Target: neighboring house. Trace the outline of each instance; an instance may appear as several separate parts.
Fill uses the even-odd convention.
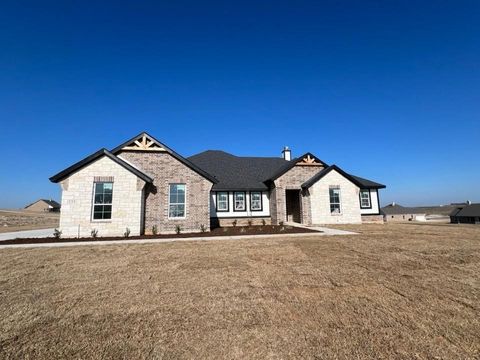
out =
[[[384,215],[384,219],[386,222],[405,221],[412,221],[417,219],[417,217],[422,218],[420,219],[425,219],[426,213],[416,208],[404,207],[394,202],[394,203],[388,205],[380,209]]]
[[[463,223],[480,224],[480,204],[471,204],[463,206],[457,208],[453,210],[450,216],[451,223]]]
[[[40,199],[36,201],[35,202],[28,205],[24,208],[26,211],[43,212],[59,212],[60,210],[60,204],[54,200]]]
[[[283,157],[238,157],[222,151],[205,151],[186,159],[145,132],[110,150],[102,149],[50,178],[51,182],[60,183],[62,190],[62,211],[59,225],[64,236],[89,236],[92,229],[97,229],[100,236],[122,235],[128,227],[132,235],[151,233],[153,228],[162,233],[174,232],[177,225],[185,232],[198,232],[203,227],[231,225],[235,219],[239,225],[248,221],[277,224],[281,222],[292,221],[304,224],[360,223],[364,221],[381,221],[378,190],[386,187],[381,184],[349,174],[335,165],[328,165],[310,152],[292,160],[290,149],[284,148]]]

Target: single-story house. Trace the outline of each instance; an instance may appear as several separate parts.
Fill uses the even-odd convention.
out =
[[[394,202],[380,209],[384,217],[384,221],[389,222],[415,221],[418,218],[416,217],[425,218],[426,213],[416,208],[412,207],[404,207]]]
[[[329,165],[310,152],[292,159],[290,149],[284,148],[282,157],[239,157],[223,151],[210,150],[185,158],[150,135],[144,132],[111,150],[101,149],[50,178],[52,182],[59,183],[62,189],[62,210],[60,220],[60,229],[64,236],[89,236],[92,229],[98,230],[99,236],[122,235],[128,227],[131,235],[148,234],[155,230],[161,233],[174,232],[177,225],[185,232],[198,232],[205,228],[218,225],[224,226],[249,222],[275,224],[290,221],[308,225],[319,224],[358,223],[381,220],[378,191],[386,186],[351,174],[335,165]]]
[[[471,204],[469,205],[462,206],[455,209],[451,212],[450,217],[451,223],[461,223],[480,224],[480,204]]]
[[[38,212],[59,212],[60,210],[61,205],[57,202],[51,199],[50,200],[44,199],[40,199],[28,205],[23,208],[27,211]]]

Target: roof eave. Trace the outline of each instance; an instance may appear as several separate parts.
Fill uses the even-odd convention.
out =
[[[153,179],[111,153],[107,149],[103,148],[98,151],[78,162],[69,167],[53,176],[48,179],[53,183],[57,183],[68,177],[73,173],[81,169],[96,160],[104,156],[106,156],[135,175],[143,180],[148,183],[152,183]]]

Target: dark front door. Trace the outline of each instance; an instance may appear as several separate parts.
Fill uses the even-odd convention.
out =
[[[298,190],[286,190],[286,205],[287,221],[300,223],[301,221],[300,210],[300,191]]]

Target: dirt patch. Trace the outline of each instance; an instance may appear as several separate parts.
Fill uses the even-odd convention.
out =
[[[280,238],[201,242],[176,242],[159,244],[94,246],[62,248],[4,249],[0,252],[0,358],[10,359],[27,358],[51,359],[70,358],[135,359],[141,358],[276,359],[280,358],[333,359],[478,359],[480,355],[480,226],[441,226],[392,224],[344,227],[362,233],[350,236]]]
[[[90,242],[101,241],[135,240],[142,239],[189,238],[217,236],[231,236],[254,235],[292,234],[297,233],[306,233],[319,232],[315,230],[290,226],[268,225],[263,226],[239,227],[228,227],[216,228],[208,232],[203,233],[165,234],[151,235],[120,237],[100,237],[94,238],[90,237],[74,238],[60,238],[58,239],[53,237],[41,238],[20,238],[9,240],[0,241],[0,245],[19,244],[57,243],[65,242],[92,241]]]

